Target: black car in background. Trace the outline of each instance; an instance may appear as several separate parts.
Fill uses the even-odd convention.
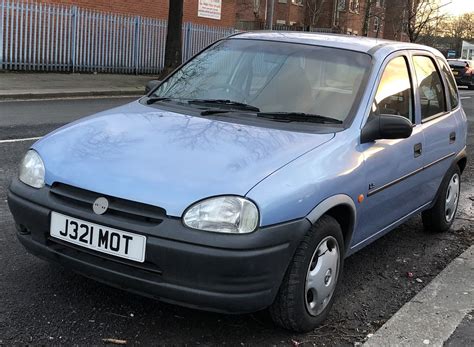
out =
[[[450,66],[458,86],[466,86],[470,89],[474,89],[474,61],[461,59],[447,59]]]

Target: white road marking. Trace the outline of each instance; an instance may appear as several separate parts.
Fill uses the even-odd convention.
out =
[[[43,138],[41,137],[33,137],[29,138],[14,139],[0,140],[0,144],[7,143],[23,142],[28,141],[32,141],[37,140]]]
[[[466,99],[470,99],[473,97],[461,97],[460,99],[462,100]]]

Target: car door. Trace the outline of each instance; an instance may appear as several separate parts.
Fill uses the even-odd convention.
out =
[[[359,229],[354,241],[354,247],[378,234],[388,230],[399,220],[419,209],[423,202],[421,196],[421,172],[423,165],[423,134],[422,129],[415,115],[413,82],[411,78],[411,72],[408,61],[408,52],[400,52],[391,56],[385,61],[368,120],[381,114],[400,115],[409,119],[413,124],[413,133],[409,138],[393,140],[380,140],[370,143],[361,144],[360,148],[364,159],[366,178],[365,198],[359,215]]]
[[[454,81],[449,81],[448,78],[452,80],[452,76],[442,60],[442,66],[430,53],[414,51],[411,56],[415,73],[416,83],[418,87],[417,106],[421,115],[421,125],[424,135],[424,146],[423,150],[424,168],[423,193],[424,199],[428,202],[433,200],[443,177],[450,166],[455,155],[461,148],[462,139],[464,134],[459,133],[456,114],[462,112],[459,106],[459,101]],[[451,82],[450,90],[445,87]],[[444,79],[441,73],[445,68]]]

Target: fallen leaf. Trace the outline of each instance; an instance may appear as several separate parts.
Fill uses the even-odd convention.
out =
[[[127,341],[125,340],[116,339],[112,338],[105,338],[101,340],[105,343],[108,343],[120,345],[126,345],[127,343]]]

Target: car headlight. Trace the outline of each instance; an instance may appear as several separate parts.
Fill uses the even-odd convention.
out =
[[[20,181],[32,187],[36,188],[40,188],[44,187],[45,183],[45,169],[44,164],[41,158],[37,152],[33,150],[29,150],[24,157],[20,165],[19,173],[19,177]]]
[[[184,224],[190,228],[214,232],[241,234],[253,232],[257,227],[259,217],[259,213],[255,204],[247,199],[235,196],[223,196],[206,199],[191,206],[185,213],[183,219]]]

